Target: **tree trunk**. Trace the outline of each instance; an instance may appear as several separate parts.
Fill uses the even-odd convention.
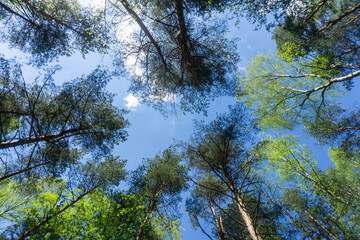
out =
[[[242,218],[252,239],[253,240],[262,240],[256,228],[250,215],[247,211],[244,203],[242,199],[237,192],[235,195],[235,197],[237,201],[237,205],[240,212]]]
[[[250,215],[247,210],[242,198],[241,197],[234,183],[233,179],[230,175],[229,173],[224,166],[221,166],[221,169],[224,175],[231,192],[232,192],[237,203],[238,208],[241,216],[243,220],[250,235],[252,240],[263,240],[256,228]]]
[[[150,215],[155,207],[155,206],[157,199],[157,195],[151,202],[149,208],[149,209],[142,221],[136,235],[136,240],[141,240],[143,233],[145,224],[146,224],[150,216]]]
[[[210,199],[210,208],[215,221],[217,231],[217,235],[219,240],[224,240],[224,233],[222,227],[221,227],[222,225],[220,217],[221,214],[220,213],[218,218],[215,207],[213,203],[213,201],[214,200]]]
[[[220,211],[219,210],[219,224],[220,226],[222,239],[225,239],[225,230],[223,224],[223,218]],[[220,199],[218,196],[218,206],[220,206]],[[219,209],[220,210],[220,207],[218,207]]]
[[[314,217],[306,210],[303,211],[311,218],[309,219],[311,219],[330,236],[332,236],[330,237],[334,240],[338,240],[338,238],[333,235],[323,224]]]
[[[267,194],[259,188],[256,184],[252,183],[255,188],[269,200],[279,207],[284,214],[288,216],[297,227],[301,228],[305,234],[306,233],[312,240],[313,238],[311,235],[308,230],[292,216],[289,212],[285,210],[283,206],[282,206]]]
[[[191,65],[192,63],[192,59],[188,45],[187,40],[187,33],[184,15],[183,8],[183,1],[181,0],[175,0],[175,9],[177,17],[178,25],[179,30],[176,37],[180,48],[182,57],[186,65]]]

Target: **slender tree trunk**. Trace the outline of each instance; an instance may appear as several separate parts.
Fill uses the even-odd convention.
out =
[[[238,191],[235,185],[232,177],[231,177],[229,173],[224,166],[221,166],[221,169],[224,175],[230,189],[236,200],[239,211],[242,218],[250,235],[252,239],[253,240],[263,240],[255,226],[252,218],[248,212],[246,208],[245,204]]]
[[[146,224],[150,216],[150,215],[152,212],[154,210],[157,199],[157,194],[156,197],[152,200],[150,204],[149,209],[142,221],[136,235],[136,240],[141,240],[143,233],[145,224]]]
[[[217,235],[219,240],[224,240],[224,233],[222,228],[221,227],[222,223],[220,223],[220,216],[218,218],[215,207],[213,203],[213,201],[214,200],[210,199],[210,208],[215,221],[217,231]],[[222,214],[218,214],[220,215]]]
[[[241,216],[243,220],[252,239],[253,240],[262,240],[256,228],[250,215],[246,209],[245,205],[242,198],[241,198],[237,192],[235,193],[235,197],[237,201],[237,205],[240,212]]]
[[[149,211],[144,218],[141,223],[136,235],[136,240],[141,240],[143,233],[144,227],[148,220],[150,215],[151,211]]]
[[[310,218],[311,219],[330,236],[332,236],[330,237],[334,240],[338,240],[338,238],[333,235],[324,225],[313,216],[306,210],[303,210]]]
[[[225,239],[225,230],[223,224],[223,218],[220,211],[221,210],[220,205],[220,199],[218,196],[218,200],[219,216],[219,224],[220,226],[222,239]]]
[[[191,56],[187,41],[187,33],[184,15],[183,8],[183,1],[181,0],[174,0],[175,4],[175,9],[177,17],[178,25],[179,30],[176,36],[179,43],[181,51],[181,54],[187,64],[191,64]]]
[[[303,232],[307,234],[312,239],[313,239],[309,233],[310,232],[306,230],[303,225],[296,220],[289,212],[285,210],[283,206],[282,206],[267,194],[259,188],[256,184],[252,183],[254,187],[268,199],[280,208],[282,212],[290,218],[295,225],[303,230]]]
[[[40,227],[48,222],[53,218],[60,214],[72,206],[80,200],[85,196],[97,188],[105,182],[101,182],[81,195],[64,207],[56,212],[52,215],[48,217],[47,217],[38,223],[33,227],[29,230],[24,233],[15,240],[21,240],[26,238],[26,237],[30,236],[30,234]]]
[[[143,235],[144,227],[150,217],[151,214],[156,207],[156,202],[157,204],[158,197],[163,191],[166,185],[166,183],[162,183],[159,188],[154,194],[152,197],[149,207],[149,208],[144,218],[141,223],[135,238],[137,240],[141,240],[142,236]]]

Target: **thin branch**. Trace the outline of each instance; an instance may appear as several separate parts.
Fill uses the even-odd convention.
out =
[[[341,16],[335,19],[331,20],[322,28],[317,32],[325,32],[329,29],[334,25],[339,22],[345,17],[349,15],[355,11],[359,8],[360,8],[360,3],[358,4],[351,9],[350,9],[342,14]]]
[[[318,11],[328,0],[325,0],[323,1],[318,5],[316,7],[305,19],[300,25],[301,26],[303,26],[309,19],[315,15]]]
[[[2,181],[13,176],[17,175],[30,170],[38,167],[41,166],[45,165],[51,162],[52,161],[48,161],[38,164],[35,165],[24,169],[22,169],[16,172],[10,174],[4,175],[4,176],[0,178],[0,181]]]
[[[27,18],[16,12],[6,5],[0,2],[0,6],[2,7],[9,12],[19,17],[32,25],[36,26],[37,27],[41,27],[33,21]]]
[[[132,8],[129,3],[125,0],[120,0],[121,3],[126,10],[132,17],[137,23],[144,32],[156,49],[161,61],[163,64],[166,72],[169,72],[166,61],[163,55],[160,47],[144,23],[138,15]],[[119,7],[115,4],[112,5],[117,8]]]
[[[210,240],[213,240],[213,238],[211,238],[211,237],[202,227],[198,219],[194,214],[193,216],[201,230]]]

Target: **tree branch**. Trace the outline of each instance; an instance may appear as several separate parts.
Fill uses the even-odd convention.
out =
[[[15,141],[8,142],[4,142],[0,143],[0,149],[4,149],[12,147],[16,147],[22,145],[38,142],[43,141],[48,141],[56,139],[64,136],[67,134],[71,133],[75,133],[74,135],[82,134],[83,133],[82,130],[87,130],[83,128],[74,128],[76,129],[71,129],[59,131],[61,132],[57,134],[52,134],[44,135],[36,137],[30,137],[28,138]]]
[[[159,54],[160,59],[164,66],[166,72],[170,72],[167,66],[166,60],[165,59],[163,55],[160,47],[150,32],[141,19],[138,15],[132,8],[129,3],[125,0],[120,0],[120,2],[128,13],[132,16],[132,18],[136,21],[139,26],[144,32],[154,46],[157,51],[158,56]],[[114,3],[113,6],[117,7],[118,8]]]
[[[300,78],[309,76],[314,77],[322,78],[328,80],[328,83],[315,88],[306,90],[293,88],[291,87],[281,87],[281,89],[286,89],[297,92],[304,93],[310,93],[318,91],[329,87],[333,84],[335,83],[342,82],[349,80],[355,77],[360,76],[360,70],[358,70],[356,71],[344,76],[336,78],[332,78],[332,79],[325,76],[318,75],[314,74],[294,75],[283,75],[285,74],[277,75],[270,75],[276,77],[296,78]]]
[[[22,169],[16,172],[5,175],[4,176],[0,178],[0,181],[2,181],[13,176],[17,175],[30,170],[35,168],[41,166],[45,165],[51,162],[52,161],[48,161],[38,164],[35,165],[24,169]]]

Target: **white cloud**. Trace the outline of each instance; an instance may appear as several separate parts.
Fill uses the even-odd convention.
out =
[[[245,72],[246,73],[247,72],[247,68],[245,67],[238,66],[238,70],[241,72]]]
[[[124,99],[127,103],[126,102],[126,107],[131,110],[135,110],[136,107],[140,105],[139,99],[132,94],[127,95]]]

